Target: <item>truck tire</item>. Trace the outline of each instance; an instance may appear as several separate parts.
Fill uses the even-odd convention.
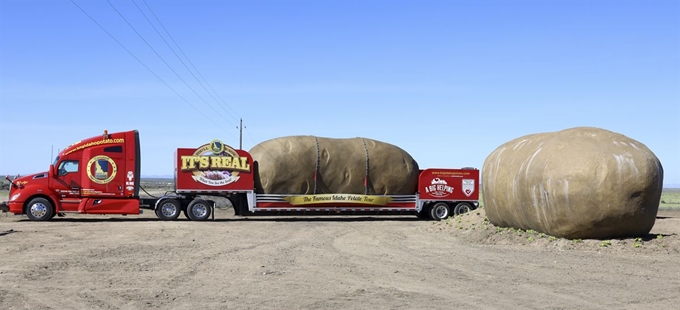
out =
[[[173,199],[166,199],[161,201],[161,202],[156,209],[155,212],[158,218],[165,221],[172,221],[177,219],[181,212],[181,205],[177,200]]]
[[[195,199],[189,203],[185,212],[188,218],[194,221],[202,221],[206,220],[210,217],[211,213],[211,208],[210,204],[206,201],[202,199]]]
[[[430,213],[430,218],[434,220],[439,221],[445,219],[447,219],[450,215],[450,209],[449,205],[444,202],[438,202],[432,206],[429,213]]]
[[[47,199],[43,198],[35,198],[30,200],[26,207],[25,213],[30,220],[35,221],[46,221],[51,219],[55,211],[53,206],[51,202]]]
[[[472,209],[471,205],[469,203],[465,202],[461,202],[456,205],[454,209],[454,215],[458,215],[466,213],[471,211]]]

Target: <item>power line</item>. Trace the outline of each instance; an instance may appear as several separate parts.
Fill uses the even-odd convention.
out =
[[[223,129],[220,125],[207,116],[174,89],[152,70],[137,57],[119,41],[80,6],[73,0],[70,1],[77,7],[89,18],[126,51],[152,74],[157,78],[173,92],[182,99],[182,100],[193,108],[204,117],[220,128]]]
[[[243,128],[247,130],[246,131],[249,137],[253,143],[253,146],[257,145],[257,142],[255,141],[247,127],[245,127]]]
[[[170,66],[165,60],[144,38],[117,9],[109,0],[107,2],[117,13],[140,38],[156,55],[185,85],[205,103],[212,109],[222,117],[222,118],[236,126],[236,125],[222,115],[199,94]]]
[[[175,51],[165,38],[147,16],[141,8],[140,8],[135,0],[131,0],[135,6],[159,36],[170,49],[177,58],[190,73],[194,78],[202,87],[212,98],[218,105],[220,105],[219,101],[215,97],[205,86],[198,78],[182,59]],[[221,113],[217,112],[220,116],[225,117]],[[233,117],[233,115],[227,111],[228,114]]]
[[[241,118],[239,114],[231,108],[231,107],[214,89],[203,76],[200,72],[194,65],[188,57],[183,51],[179,45],[172,36],[145,0],[142,0],[146,6],[163,29],[177,47],[180,52],[187,60],[192,67],[208,86],[215,94],[224,104],[224,105],[220,105],[224,111],[228,113],[236,119]],[[228,111],[223,106],[226,105],[237,117],[235,117]]]

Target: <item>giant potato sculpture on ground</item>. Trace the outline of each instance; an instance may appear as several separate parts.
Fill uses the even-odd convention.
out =
[[[597,238],[635,237],[648,234],[654,224],[658,209],[663,181],[663,169],[659,160],[645,145],[626,136],[599,128],[578,127],[556,132],[533,134],[518,138],[501,145],[486,158],[482,170],[483,199],[489,221],[497,226],[536,230],[553,236],[569,238]]]
[[[327,194],[334,193],[353,194],[386,195],[415,194],[419,171],[418,163],[404,150],[394,145],[366,138],[337,139],[308,136],[288,136],[265,141],[255,146],[249,151],[257,165],[255,179],[257,193],[276,194]],[[368,171],[368,183],[364,183]],[[314,176],[317,169],[317,178],[315,183]]]

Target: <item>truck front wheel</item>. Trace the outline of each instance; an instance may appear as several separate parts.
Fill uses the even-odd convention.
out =
[[[53,206],[51,202],[44,198],[33,198],[28,204],[26,208],[26,214],[29,219],[35,221],[46,221],[52,218],[55,211]]]
[[[171,221],[177,219],[181,212],[181,205],[177,200],[173,199],[166,199],[161,202],[155,211],[156,214],[159,219],[167,221]]]
[[[211,207],[207,201],[200,199],[195,199],[189,203],[186,210],[186,214],[188,218],[194,221],[203,221],[209,218],[211,214]]]
[[[431,207],[430,212],[430,218],[437,221],[441,220],[446,219],[450,216],[450,207],[444,202],[438,202]]]

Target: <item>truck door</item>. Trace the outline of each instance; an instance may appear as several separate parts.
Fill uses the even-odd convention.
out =
[[[77,211],[80,201],[81,181],[80,165],[79,160],[71,159],[64,159],[58,164],[55,177],[53,182],[55,191],[59,194],[60,204],[60,211]]]

